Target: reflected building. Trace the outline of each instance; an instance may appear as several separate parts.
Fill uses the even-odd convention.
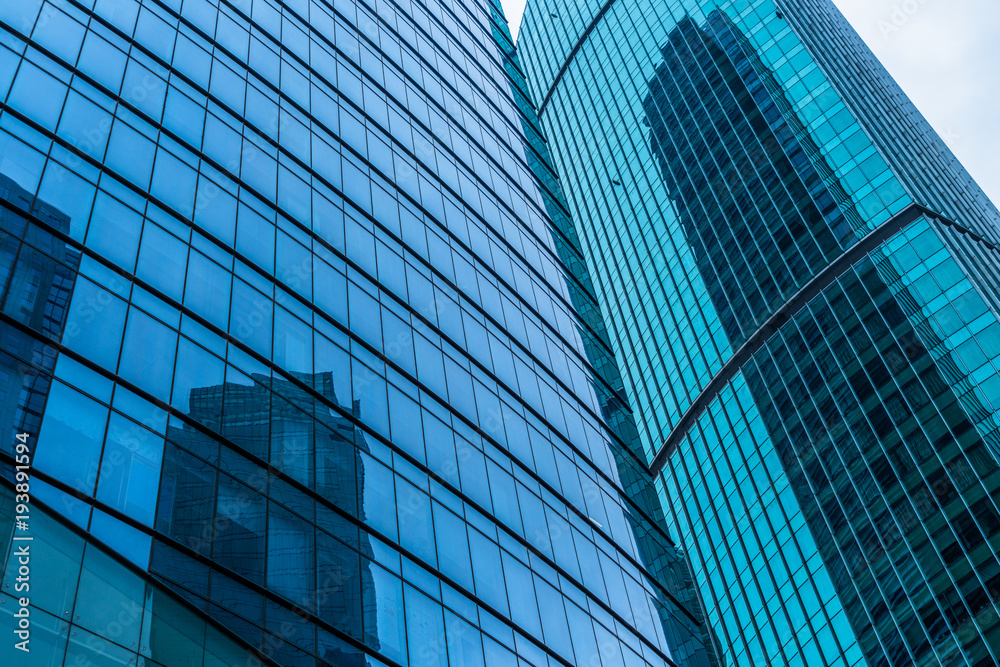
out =
[[[997,463],[927,350],[945,345],[932,331],[926,348],[897,299],[915,300],[906,290],[895,296],[887,283],[901,278],[886,259],[865,257],[845,271],[780,332],[782,340],[761,347],[742,370],[814,538],[870,664],[922,664],[961,653],[974,654],[995,629],[988,619],[974,638],[969,611],[980,612],[1000,585],[1000,574],[993,559],[978,560],[980,573],[967,573],[963,552],[972,553],[1000,530],[1000,514],[976,482],[997,472]],[[672,31],[643,106],[650,125],[650,142],[702,277],[734,350],[774,315],[804,283],[865,236],[863,228],[856,235],[837,202],[845,199],[815,143],[802,128],[772,79],[744,50],[745,40],[725,14],[715,10],[700,27],[688,16]],[[949,527],[955,536],[939,545],[948,577],[935,576],[943,566],[923,525]],[[870,337],[843,334],[859,325]],[[941,412],[920,410],[933,404],[951,406]],[[890,383],[902,388],[878,401]],[[942,462],[934,453],[948,457],[960,451],[966,455]],[[788,394],[789,383],[805,391]],[[851,391],[858,405],[843,400]],[[696,150],[702,140],[710,150]]]
[[[0,174],[0,291],[0,305],[4,319],[0,324],[4,345],[0,353],[0,420],[8,443],[14,442],[12,434],[22,432],[37,433],[49,385],[48,376],[54,369],[58,351],[29,334],[26,330],[34,331],[58,343],[61,339],[66,321],[68,307],[80,262],[80,251],[61,240],[69,230],[69,216],[41,201],[34,201],[33,196],[8,177]]]
[[[729,2],[586,1],[571,11],[562,0],[535,0],[526,9],[518,49],[575,228],[589,265],[644,451],[672,533],[685,545],[723,665],[994,666],[1000,641],[1000,532],[998,449],[1000,215],[828,0]]]
[[[191,390],[189,417],[198,424],[167,428],[168,451],[160,491],[156,529],[165,539],[154,542],[150,573],[171,585],[194,603],[281,664],[295,664],[305,658],[301,644],[315,646],[315,655],[327,664],[364,667],[364,654],[331,637],[320,643],[307,640],[309,616],[356,639],[368,636],[378,649],[374,583],[370,564],[373,554],[369,535],[345,529],[346,517],[358,517],[359,501],[366,489],[362,452],[369,453],[363,432],[333,410],[338,404],[332,373],[295,376],[299,384],[254,374],[246,384],[236,382]],[[287,614],[287,619],[299,619],[293,641],[264,635],[264,606],[274,606],[282,596],[309,614]],[[306,492],[274,476],[254,461],[267,461],[315,493]],[[202,567],[198,555],[208,559],[207,586],[192,587],[189,573]],[[224,446],[206,436],[204,426],[211,426],[225,437]],[[226,573],[234,573],[256,585],[239,585]],[[350,414],[360,418],[360,402],[354,402]],[[323,400],[316,400],[306,387],[314,389]]]

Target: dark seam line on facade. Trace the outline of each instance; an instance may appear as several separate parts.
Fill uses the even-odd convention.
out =
[[[755,353],[760,350],[773,335],[809,302],[840,277],[857,261],[922,216],[941,221],[942,217],[919,204],[911,204],[846,250],[815,276],[762,324],[729,359],[699,394],[664,440],[649,467],[650,475],[655,476],[660,473],[679,442],[687,433],[693,421],[704,412],[725,385],[729,383]]]
[[[161,581],[150,577],[151,573],[140,568],[130,560],[122,557],[120,552],[112,548],[99,538],[72,521],[45,502],[32,497],[30,504],[38,506],[52,518],[75,534],[88,544],[92,543],[99,548],[117,564],[143,579],[143,582],[161,589],[170,595],[174,601],[178,601],[194,615],[212,625],[212,627],[261,660],[263,664],[273,667],[280,667],[279,663],[274,662],[261,651],[186,599]],[[150,533],[150,529],[132,518],[75,488],[32,468],[31,476],[47,483],[60,491],[92,506],[100,505],[99,509],[119,520],[155,538],[158,534]],[[0,452],[0,460],[12,467],[16,464],[15,458],[6,452]],[[0,484],[14,492],[14,482],[10,478],[2,477]],[[353,642],[358,642],[342,631],[337,631]],[[63,622],[74,624],[72,620],[63,619]]]
[[[116,266],[108,264],[103,257],[95,256],[91,250],[60,232],[53,230],[47,225],[1,198],[0,204],[31,220],[34,224],[42,226],[69,245],[73,246],[89,257],[93,258],[110,270],[136,284],[204,326],[237,347],[269,368],[281,370],[270,361],[226,332],[217,331],[217,327],[161,293],[154,286]],[[464,502],[486,516],[491,515],[460,490],[422,463],[362,422],[358,421],[341,406],[329,403],[325,397],[317,393],[310,387],[301,383],[295,377],[285,377],[281,378],[290,382],[330,407],[364,431],[366,435],[383,443],[416,467],[426,473],[428,477],[441,484]],[[658,590],[688,617],[696,620],[689,610],[660,583],[650,571],[626,552],[603,530],[595,530],[582,510],[571,505],[560,492],[526,468],[524,464],[508,453],[508,457],[515,465],[524,470],[543,488],[560,500],[592,530],[601,537],[629,562],[635,565],[650,585]],[[0,313],[0,321],[22,330],[26,333],[50,346],[121,384],[171,414],[175,414],[187,423],[189,419],[170,405],[150,395],[138,387],[101,367],[95,365],[75,352],[12,319],[4,313]],[[497,522],[498,527],[539,557],[576,586],[578,582],[557,563],[552,561],[506,525]],[[280,476],[283,480],[299,487],[299,483],[273,467],[267,462],[254,457],[235,445],[227,444],[230,448],[253,461],[265,469]],[[643,510],[622,491],[619,496],[628,506],[634,508],[667,543],[673,546],[674,542],[656,526],[654,520],[648,517]],[[457,413],[451,413],[457,418],[468,424],[487,441],[503,452],[508,452],[477,426],[468,422],[465,417]],[[434,391],[428,389],[414,379],[418,387],[444,406],[448,405],[447,401],[442,401]],[[370,352],[398,372],[404,373],[405,369],[394,367],[394,363],[373,350]],[[318,498],[323,498],[307,487],[302,486],[300,490],[308,495]],[[229,443],[227,439],[217,433],[205,431],[211,437]],[[337,511],[353,522],[360,521],[341,511]],[[617,613],[608,605],[607,610],[612,616],[619,618]],[[589,462],[571,443],[572,450]],[[205,430],[196,422],[190,424],[200,430]],[[603,472],[591,463],[600,476]],[[581,581],[577,588],[585,590]],[[595,598],[596,603],[603,606],[601,601]],[[626,627],[633,628],[622,619]],[[337,509],[334,505],[329,505],[333,509]],[[358,341],[367,346],[365,341]],[[93,280],[88,276],[84,275],[89,280]]]
[[[538,109],[538,116],[541,117],[550,99],[561,79],[574,59],[577,53],[586,41],[591,33],[614,3],[616,0],[607,0],[580,36],[575,44],[565,59],[562,66],[551,83],[547,92],[543,100]]]
[[[277,368],[284,376],[283,370],[276,366],[272,360],[263,356],[230,334],[222,330],[185,306],[164,295],[158,289],[124,269],[93,253],[93,251],[64,233],[54,230],[41,220],[0,198],[0,204],[50,231],[64,242],[76,248],[84,254],[94,259],[113,272],[140,286],[161,300],[194,319],[207,329],[239,348],[264,365],[273,369]],[[509,449],[504,447],[494,438],[459,412],[450,410],[449,414],[469,426],[482,437],[507,455],[508,459],[542,487],[574,512],[594,533],[599,535],[630,562],[634,563],[652,584],[658,588],[682,610],[684,606],[672,596],[668,590],[655,579],[652,572],[639,563],[629,554],[603,529],[596,529],[591,525],[585,512],[571,504],[562,493],[540,477],[523,462],[510,454]],[[670,545],[674,545],[673,541],[637,503],[585,454],[557,430],[541,414],[536,414],[537,418],[551,430],[554,434],[565,442],[567,447],[589,465],[595,474],[595,484],[601,478],[615,490],[623,508],[627,507],[633,510],[640,516]],[[265,274],[243,255],[206,235],[211,240],[224,251],[241,260],[268,280],[321,316],[324,316],[322,311],[313,308],[312,304],[280,282],[275,277]],[[345,326],[331,318],[325,318],[331,323],[392,369],[407,378],[411,378],[408,371],[392,360],[386,357],[367,342],[359,338]],[[438,482],[443,482],[439,475],[423,465],[362,422],[357,422],[357,426],[366,432],[371,437],[384,442],[419,467],[426,470],[427,474]],[[451,403],[412,377],[412,382],[441,405],[448,409]],[[434,331],[456,349],[461,349],[446,335],[440,332],[435,325],[426,320],[418,313],[414,312],[413,316],[418,318],[425,326]],[[293,376],[284,378],[312,395],[316,398],[328,404],[326,398],[314,393],[312,388],[301,384]],[[637,472],[643,470],[644,466],[635,453],[622,443],[620,449],[630,454],[634,460],[637,467]],[[380,286],[378,282],[370,277],[365,271],[345,258],[350,267],[366,277],[373,285]],[[332,404],[332,407],[353,423],[355,418],[341,406]],[[142,195],[169,212],[170,208],[150,195]],[[501,386],[505,386],[489,371],[484,368],[483,372]],[[204,234],[204,230],[194,223],[185,222],[192,228]],[[467,496],[457,489],[456,494],[468,502]],[[110,169],[102,165],[102,170],[115,174]],[[533,409],[525,403],[525,408],[535,414]],[[9,109],[10,113],[20,116],[18,112]],[[24,118],[25,122],[34,124],[32,120]],[[5,315],[0,314],[0,320],[7,319]],[[516,539],[520,540],[516,533],[510,532]],[[391,296],[402,304],[396,295]],[[53,140],[60,141],[57,136]],[[559,566],[553,565],[558,570]],[[43,127],[41,131],[46,132]],[[330,250],[335,253],[335,249]]]
[[[335,505],[316,491],[300,483],[266,461],[246,451],[223,436],[210,430],[182,413],[171,405],[151,395],[139,387],[102,367],[95,364],[76,352],[13,319],[5,313],[0,313],[0,324],[6,324],[18,329],[87,367],[112,380],[166,412],[177,417],[194,428],[217,440],[224,446],[256,465],[266,472],[280,478],[307,496],[321,502],[331,511],[383,541],[393,544],[393,548],[467,596],[491,611],[496,611],[463,586],[440,572],[436,566],[427,564],[417,555],[399,544],[387,539],[385,535],[367,523]],[[662,657],[658,648],[640,635],[638,629],[628,622],[613,608],[588,591],[582,580],[578,581],[561,566],[508,527],[494,519],[494,524],[531,553],[535,555],[617,621],[630,630],[641,641],[645,642]],[[364,424],[356,424],[366,430],[365,435],[369,435],[389,447],[430,478],[440,484],[473,509],[484,516],[493,516],[487,510],[455,488],[448,482],[377,433],[368,433]],[[630,555],[616,548],[632,564],[636,566],[645,579],[680,611],[694,622],[698,622],[692,613],[649,573],[648,569],[632,559]],[[49,482],[93,505],[98,503],[105,510],[104,503],[95,497],[71,488],[45,474],[39,473]],[[173,538],[160,534],[113,508],[106,508],[118,518],[144,532],[157,535],[174,542]],[[511,621],[512,626],[519,630],[534,643],[541,645],[541,640],[532,639],[530,634]],[[196,552],[191,552],[202,561],[216,563]],[[58,379],[50,372],[38,369],[54,380]],[[553,492],[568,507],[572,507],[564,499]],[[9,458],[7,454],[0,452],[0,459]],[[312,391],[308,386],[298,385],[302,389]],[[245,580],[253,587],[260,587],[249,580]],[[559,661],[564,662],[560,656],[555,656]],[[269,389],[278,397],[282,395]],[[506,618],[497,613],[497,618]],[[581,522],[590,525],[585,519]],[[193,453],[182,447],[185,452]],[[609,540],[609,544],[617,545]]]

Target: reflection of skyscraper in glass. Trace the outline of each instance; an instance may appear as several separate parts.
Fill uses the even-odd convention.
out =
[[[37,432],[49,384],[47,374],[54,370],[57,351],[28,334],[24,329],[33,330],[57,342],[61,339],[80,260],[80,252],[59,238],[69,230],[69,220],[66,215],[42,202],[33,202],[31,194],[0,173],[0,305],[0,309],[7,320],[0,323],[3,340],[0,352],[0,419],[7,441],[4,448],[13,442],[13,432]],[[32,217],[21,214],[31,210]]]
[[[875,261],[866,258],[824,291],[828,305],[811,304],[795,321],[812,332],[810,342],[789,332],[790,344],[759,351],[743,372],[801,506],[861,644],[873,664],[887,656],[892,663],[926,660],[949,626],[963,625],[958,611],[939,611],[933,599],[961,599],[959,587],[926,583],[923,591],[911,580],[906,589],[892,571],[933,572],[940,567],[928,540],[916,531],[921,521],[949,527],[960,537],[952,549],[974,549],[985,542],[970,518],[976,514],[988,531],[1000,529],[1000,513],[970,486],[978,473],[988,476],[997,468],[985,443],[961,411],[944,412],[945,427],[961,436],[961,449],[971,456],[942,464],[934,459],[933,450],[947,451],[951,438],[932,444],[916,434],[916,426],[932,427],[928,420],[913,417],[901,398],[863,410],[838,409],[832,398],[805,410],[780,389],[783,369],[798,368],[792,377],[823,378],[822,360],[836,360],[843,365],[845,378],[826,380],[831,395],[849,388],[861,399],[877,395],[881,377],[890,372],[900,386],[917,387],[921,378],[935,400],[952,406],[958,400],[892,295]],[[776,86],[756,70],[741,45],[746,42],[722,12],[712,12],[701,29],[687,17],[671,32],[644,105],[650,127],[650,141],[704,280],[735,349],[766,321],[804,282],[857,241],[813,164],[819,151],[808,136],[790,127],[787,100],[772,98]],[[889,323],[906,348],[886,340],[878,350],[858,350],[866,366],[837,351],[842,339],[832,326],[836,319],[877,330]],[[905,481],[906,472],[913,469],[907,440],[933,493]],[[879,497],[900,498],[888,512],[864,514]],[[874,463],[875,485],[868,468],[843,467],[860,456]],[[864,585],[881,590],[896,602],[890,611],[885,602],[864,591]],[[686,132],[698,132],[708,151],[697,151]],[[886,546],[903,536],[910,548],[893,553]],[[891,611],[898,627],[870,622]],[[893,367],[886,369],[876,352],[888,355]],[[829,230],[840,228],[844,236],[838,244]],[[903,495],[907,485],[914,494],[912,507]],[[951,557],[944,567],[962,567],[958,558]],[[962,481],[955,487],[946,469]],[[811,489],[830,489],[817,495]]]
[[[208,559],[210,579],[208,588],[187,593],[195,604],[204,608],[253,644],[259,643],[263,608],[270,599],[285,598],[313,614],[320,628],[329,626],[360,640],[366,632],[378,648],[377,616],[371,560],[374,556],[367,532],[345,539],[345,517],[358,516],[358,498],[364,496],[365,474],[361,452],[370,452],[361,431],[329,408],[338,406],[332,373],[296,376],[303,386],[254,374],[246,384],[236,382],[191,390],[189,416],[201,425],[212,425],[229,443],[217,458],[205,455],[207,446],[217,453],[219,446],[196,427],[170,427],[167,431],[168,446],[156,528],[167,540],[154,543],[152,573],[180,585],[187,571],[199,568],[198,554]],[[345,644],[329,640],[316,655],[333,665],[365,665],[363,655]],[[307,493],[274,477],[253,461],[265,461],[316,492]],[[301,655],[294,642],[274,641],[268,646],[286,660]],[[267,589],[266,593],[238,584],[225,574],[230,570]],[[268,493],[268,483],[284,489],[265,506],[258,500]],[[196,552],[188,555],[169,546],[172,539]],[[312,387],[327,403],[317,401],[304,387]],[[352,415],[360,418],[360,402],[354,403]],[[318,523],[317,512],[331,520]],[[160,554],[172,554],[161,562]]]
[[[837,204],[847,198],[832,177],[812,138],[805,132],[770,78],[760,75],[725,13],[714,11],[700,28],[690,16],[680,20],[662,47],[663,60],[649,84],[649,93],[643,102],[653,155],[657,157],[663,178],[727,336],[737,348],[807,281],[858,239],[846,215]]]
[[[554,0],[535,0],[527,8],[518,48],[575,224],[609,323],[608,329],[670,526],[688,548],[707,613],[727,665],[957,665],[984,667],[1000,664],[1000,508],[1000,371],[1000,255],[995,244],[999,215],[832,6],[826,0],[662,3],[649,0],[586,1],[571,13]]]

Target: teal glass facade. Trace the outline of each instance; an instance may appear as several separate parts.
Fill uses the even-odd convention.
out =
[[[644,454],[664,507],[669,531],[686,547],[723,665],[994,666],[1000,657],[1000,365],[999,214],[828,0],[531,1],[517,47],[607,325]]]
[[[442,0],[28,0],[0,3],[0,385],[3,426],[0,531],[4,540],[0,618],[13,625],[18,561],[10,535],[34,538],[31,665],[250,666],[709,666],[714,650],[686,558],[672,542],[590,280],[498,4]],[[28,432],[31,473],[29,526],[15,524],[15,433]],[[0,663],[24,664],[25,656],[5,641]]]

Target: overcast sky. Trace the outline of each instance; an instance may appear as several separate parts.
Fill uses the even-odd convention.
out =
[[[1000,45],[1000,3],[995,0],[833,0],[888,70],[995,203],[1000,204]],[[525,0],[501,0],[513,33],[516,37]]]

